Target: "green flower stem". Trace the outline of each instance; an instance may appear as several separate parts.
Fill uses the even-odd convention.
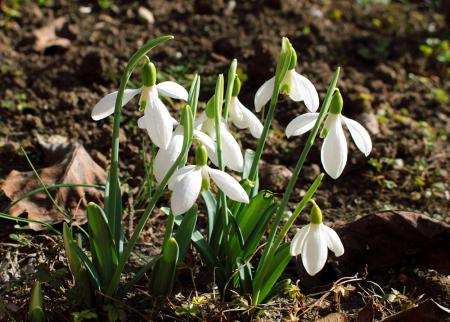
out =
[[[227,77],[227,85],[225,97],[224,116],[225,121],[229,120],[228,119],[228,116],[231,97],[233,90],[236,74],[237,64],[237,60],[235,59],[234,58],[230,66]]]
[[[282,47],[280,58],[277,65],[275,77],[275,82],[271,99],[269,109],[265,118],[263,131],[261,136],[258,142],[253,161],[249,174],[248,178],[252,181],[256,180],[257,171],[258,167],[260,161],[267,137],[269,133],[274,114],[275,109],[278,102],[278,98],[280,91],[280,85],[286,74],[288,69],[293,50],[287,38],[283,38]]]
[[[216,150],[218,162],[218,166],[219,170],[223,171],[224,167],[222,155],[221,128],[222,120],[221,121],[222,115],[223,93],[224,81],[223,76],[224,75],[220,74],[217,79],[215,93],[214,97],[215,109],[214,117],[216,134]],[[228,219],[226,198],[224,193],[220,190],[220,205],[223,212],[223,229],[228,226]]]
[[[170,178],[177,169],[178,169],[179,165],[183,163],[192,143],[193,127],[193,115],[190,106],[186,106],[186,110],[182,112],[182,116],[184,125],[184,138],[182,150],[176,161],[169,170],[159,185],[137,225],[127,244],[122,256],[119,260],[118,266],[113,276],[110,284],[107,290],[107,295],[113,295],[117,290],[120,280],[120,276],[125,267],[126,262],[140,235],[157,202],[165,191],[165,188]]]
[[[173,36],[163,36],[148,42],[138,50],[135,53],[130,59],[122,76],[115,104],[112,140],[111,165],[109,175],[109,188],[108,193],[105,197],[105,209],[109,224],[116,241],[121,238],[122,231],[121,230],[122,215],[120,211],[116,211],[116,199],[120,190],[118,177],[119,143],[119,136],[121,117],[121,111],[124,92],[129,79],[131,76],[133,71],[144,56],[153,48],[173,38]]]
[[[332,96],[335,90],[340,70],[339,66],[335,72],[322,105],[318,118],[312,130],[311,131],[307,141],[294,170],[291,178],[287,187],[273,223],[261,260],[262,266],[261,278],[263,279],[269,265],[268,264],[278,248],[273,243],[274,238],[281,219],[290,197],[292,193],[303,165],[318,133],[320,127],[325,118],[329,108]],[[278,239],[285,238],[280,234]],[[258,301],[257,295],[253,300]]]

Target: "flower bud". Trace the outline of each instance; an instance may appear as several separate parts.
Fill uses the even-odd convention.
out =
[[[143,83],[143,86],[149,87],[155,85],[156,81],[156,69],[154,65],[149,59],[147,56],[145,56],[143,66],[142,64],[141,71],[141,75]]]
[[[336,88],[333,94],[333,96],[330,105],[330,113],[335,114],[339,114],[342,112],[343,104],[343,100],[340,92],[338,88]]]
[[[202,144],[198,146],[195,153],[195,162],[197,166],[203,166],[207,164],[208,157],[208,153],[206,148]]]
[[[322,222],[322,211],[313,199],[312,199],[309,201],[313,204],[311,209],[310,216],[310,223],[313,224],[321,224]]]
[[[241,82],[238,76],[236,75],[234,80],[232,96],[235,97],[237,97],[239,94],[241,87]]]
[[[206,114],[208,118],[213,119],[214,119],[215,115],[215,96],[213,95],[209,100],[207,103],[206,108]]]

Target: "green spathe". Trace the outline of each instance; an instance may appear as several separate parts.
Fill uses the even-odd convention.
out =
[[[233,86],[233,90],[232,95],[233,97],[237,97],[239,95],[241,87],[241,82],[238,76],[236,75]]]
[[[310,223],[313,224],[321,224],[322,222],[322,212],[318,205],[317,204],[312,198],[310,201],[313,205],[311,209],[310,216]]]
[[[336,88],[333,94],[332,99],[330,105],[330,113],[335,114],[341,114],[343,106],[343,101],[342,96],[338,88]]]
[[[210,119],[214,119],[215,113],[215,97],[214,95],[208,100],[205,111],[206,112],[206,116]]]
[[[156,82],[156,69],[154,64],[149,60],[148,56],[144,56],[144,62],[141,68],[141,73],[142,77],[143,85],[147,87],[154,86]]]
[[[291,51],[291,56],[289,64],[288,70],[294,70],[297,64],[297,55],[295,50],[292,46],[290,47]]]

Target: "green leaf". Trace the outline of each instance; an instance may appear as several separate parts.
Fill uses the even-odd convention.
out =
[[[32,322],[45,322],[45,314],[43,308],[43,294],[41,286],[41,284],[39,281],[35,281],[34,285],[32,289],[30,302],[29,307],[29,320]]]
[[[38,221],[25,218],[12,216],[8,214],[2,213],[0,213],[0,218],[1,218],[13,221],[17,221],[22,222],[39,224],[47,228],[53,232],[58,235],[61,235],[61,233],[54,228],[50,224]]]
[[[239,279],[240,285],[244,293],[249,294],[253,293],[252,292],[252,275],[251,266],[249,262],[244,263],[244,262],[241,258],[237,258],[236,263],[239,270]]]
[[[152,273],[151,284],[150,282],[152,294],[156,297],[163,297],[169,295],[172,291],[175,274],[177,259],[178,261],[179,248],[176,240],[172,236],[166,243],[163,247],[162,257],[157,261],[155,268]]]
[[[264,300],[266,303],[270,301],[275,297],[280,295],[280,293],[284,292],[289,286],[292,282],[291,279],[286,279],[277,283],[273,286],[271,290],[267,295]]]
[[[175,238],[177,242],[179,247],[179,251],[178,262],[182,262],[184,259],[190,244],[193,232],[194,232],[197,220],[197,205],[194,205],[185,215],[175,234]]]
[[[262,278],[263,284],[260,290],[259,295],[259,303],[264,303],[272,288],[279,278],[292,257],[289,252],[290,243],[286,243],[281,245],[273,258],[269,259],[269,268],[266,275]]]
[[[73,237],[72,233],[67,223],[63,223],[63,238],[65,250],[69,266],[70,271],[72,274],[75,282],[75,286],[79,295],[82,300],[86,305],[90,305],[92,302],[92,296],[93,292],[89,276],[84,267],[81,260],[78,255],[75,249],[75,246],[79,247]]]
[[[101,279],[103,288],[106,288],[111,280],[118,263],[118,260],[114,241],[111,234],[106,216],[102,209],[94,203],[89,203],[87,209],[87,213],[89,232],[89,238],[93,262]]]
[[[215,199],[213,194],[209,191],[205,191],[201,193],[207,209],[208,221],[208,240],[210,240],[211,239],[211,235],[213,231],[216,217],[216,210],[217,204],[216,199]]]
[[[85,267],[94,286],[96,290],[101,290],[101,281],[99,276],[93,264],[92,263],[80,247],[75,243],[71,243],[72,246],[74,251],[78,256]]]
[[[144,275],[151,269],[153,268],[162,255],[158,255],[152,256],[148,262],[134,275],[132,279],[125,284],[120,290],[120,294],[121,296],[125,296],[132,288],[135,284],[139,282]]]

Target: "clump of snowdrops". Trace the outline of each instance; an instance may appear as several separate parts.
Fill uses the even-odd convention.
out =
[[[89,251],[83,251],[81,241],[74,238],[70,226],[64,225],[64,239],[67,256],[76,287],[88,306],[100,300],[94,296],[96,291],[111,297],[123,297],[147,272],[151,271],[150,291],[156,300],[164,298],[172,291],[177,264],[183,260],[191,244],[197,251],[224,299],[228,298],[231,291],[250,297],[253,305],[267,302],[290,284],[290,280],[279,280],[292,257],[300,255],[306,271],[313,276],[324,267],[329,249],[337,256],[344,254],[344,247],[335,231],[323,224],[321,208],[314,202],[313,197],[325,175],[321,173],[314,181],[296,207],[287,221],[282,219],[292,192],[308,154],[318,134],[322,137],[321,159],[325,172],[336,180],[341,174],[347,162],[347,143],[342,124],[347,127],[357,147],[367,156],[371,150],[371,140],[366,130],[358,123],[342,115],[343,101],[337,86],[339,67],[335,72],[320,108],[319,96],[313,84],[304,76],[297,72],[297,54],[287,38],[283,38],[275,75],[264,83],[255,95],[254,106],[260,117],[239,101],[240,91],[244,89],[236,72],[237,60],[232,61],[225,81],[222,74],[218,75],[214,95],[207,101],[205,110],[199,111],[200,76],[195,76],[188,91],[180,85],[171,81],[157,83],[157,71],[148,56],[151,49],[171,39],[169,35],[148,42],[132,56],[125,70],[118,90],[103,97],[92,110],[92,118],[97,121],[113,115],[112,154],[103,207],[93,203],[88,205]],[[125,237],[119,168],[119,134],[122,107],[140,94],[138,107],[144,114],[136,122],[158,150],[152,161],[153,173],[157,185],[132,235]],[[294,118],[286,128],[286,137],[309,133],[308,139],[300,154],[291,179],[280,201],[268,190],[259,190],[258,168],[280,95],[286,95],[294,101],[306,105],[306,113]],[[156,205],[168,188],[171,192],[170,202],[160,209],[167,214],[166,230],[160,254],[149,258],[147,263],[127,283],[121,284],[122,273],[144,227]],[[255,151],[248,149],[243,153],[231,130],[247,129],[258,141]],[[300,229],[291,242],[286,237],[296,219],[308,204],[312,204],[309,224]],[[199,199],[203,199],[208,222],[205,236],[196,227]],[[173,117],[160,97],[168,97],[181,101],[180,120]],[[142,86],[137,89],[127,89],[129,79],[136,68],[140,68]],[[254,255],[261,250],[261,254],[256,261]]]

